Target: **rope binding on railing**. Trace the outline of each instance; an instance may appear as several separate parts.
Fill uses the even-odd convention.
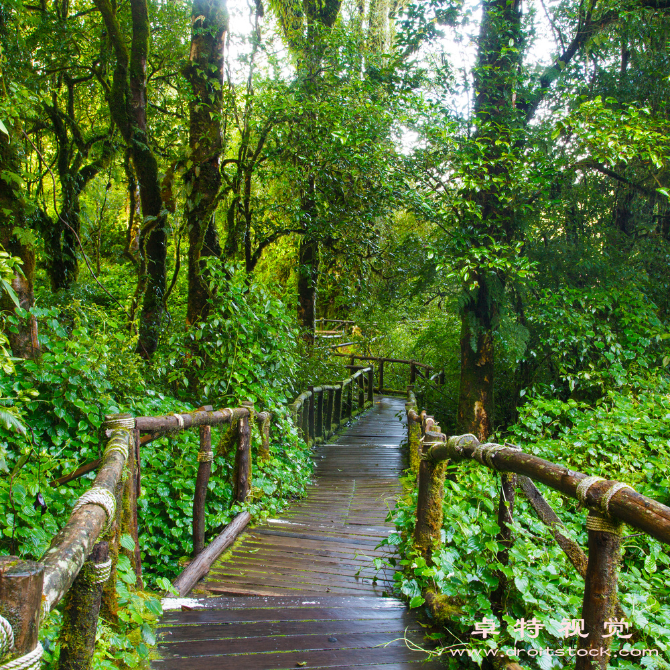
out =
[[[111,430],[118,429],[123,429],[128,430],[136,428],[136,421],[135,417],[128,417],[120,416],[122,417],[117,417],[106,419],[105,424],[104,424],[106,428]]]
[[[0,659],[6,655],[14,646],[14,635],[12,627],[9,621],[0,615]]]
[[[94,504],[102,507],[107,514],[107,522],[99,535],[104,536],[110,529],[115,520],[116,510],[116,499],[113,493],[102,487],[93,487],[86,492],[79,498],[72,511],[73,514],[86,504]]]
[[[606,481],[605,479],[599,476],[589,476],[578,483],[576,490],[576,495],[579,502],[582,506],[586,506],[586,497],[587,493],[591,486],[600,481]]]
[[[90,572],[90,580],[92,584],[98,584],[107,582],[111,574],[112,564],[112,559],[111,558],[101,563],[87,562],[88,568]]]
[[[199,451],[197,455],[197,462],[209,462],[213,461],[214,457],[214,452],[210,450],[211,451]]]
[[[615,482],[602,496],[600,500],[600,505],[605,514],[610,516],[609,507],[610,502],[614,495],[618,492],[624,489],[628,489],[632,491],[636,491],[633,487],[627,484],[620,482]]]
[[[619,521],[601,515],[597,513],[591,512],[587,517],[585,526],[587,530],[605,532],[621,536],[622,532],[623,523]]]
[[[178,425],[180,430],[184,428],[184,420],[181,414],[177,413],[173,413],[169,416],[173,416],[177,419]]]
[[[32,651],[5,664],[0,665],[0,670],[39,670],[43,653],[43,646],[38,642],[36,647]]]
[[[124,460],[127,460],[129,452],[128,449],[128,439],[123,437],[119,435],[114,435],[108,443],[104,451],[103,457],[110,453],[115,452],[113,451],[119,452],[123,456]]]

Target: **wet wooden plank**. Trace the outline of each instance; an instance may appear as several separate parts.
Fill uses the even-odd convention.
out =
[[[357,633],[363,629],[370,634],[393,633],[397,634],[408,630],[414,633],[420,633],[422,629],[406,615],[404,617],[384,618],[373,620],[350,619],[307,621],[302,620],[275,622],[253,622],[237,624],[222,624],[174,627],[159,632],[159,643],[169,644],[180,642],[244,638],[253,645],[253,637],[311,635],[338,637],[347,634]]]
[[[361,649],[294,651],[286,653],[249,654],[232,656],[198,656],[168,660],[164,659],[152,662],[152,667],[180,670],[294,670],[298,667],[311,669],[322,668],[351,668],[370,665],[377,666],[381,663],[398,664],[402,668],[407,663],[416,663],[421,670],[436,670],[441,667],[437,662],[418,665],[426,657],[419,652],[412,652],[399,642],[387,647],[378,649]]]
[[[395,631],[379,633],[350,633],[333,636],[323,634],[314,635],[263,636],[250,639],[245,637],[221,640],[206,640],[169,643],[159,642],[156,649],[165,657],[196,657],[200,662],[209,656],[217,657],[235,655],[241,660],[239,655],[252,653],[258,658],[270,653],[299,651],[311,655],[315,652],[331,651],[336,654],[346,650],[366,650],[386,644],[385,650],[395,647],[405,647],[404,636],[416,643],[422,643],[424,635],[410,632],[405,635]]]

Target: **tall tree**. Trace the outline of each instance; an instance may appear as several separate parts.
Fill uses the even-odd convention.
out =
[[[24,102],[30,97],[20,78],[24,74],[19,72],[27,57],[22,39],[25,26],[17,24],[19,12],[14,8],[0,9],[0,43],[2,62],[0,60],[0,104],[3,126],[0,130],[0,244],[6,252],[21,260],[21,267],[15,269],[11,284],[21,309],[17,311],[7,292],[3,290],[0,300],[0,309],[15,314],[17,321],[6,330],[13,355],[20,358],[33,359],[40,356],[37,320],[30,312],[35,303],[34,292],[34,278],[36,261],[34,239],[28,220],[30,208],[22,176],[25,156],[23,123],[22,118],[27,112]]]
[[[225,37],[228,30],[228,15],[225,0],[193,0],[192,11],[192,30],[188,64],[185,70],[185,75],[191,87],[188,168],[186,175],[186,222],[189,240],[188,263],[188,292],[187,323],[191,324],[207,316],[208,310],[209,289],[204,273],[206,256],[219,256],[221,252],[214,214],[221,184],[220,158],[223,147],[221,130],[224,66],[224,49]]]
[[[299,89],[298,96],[307,110],[303,117],[306,135],[317,145],[311,129],[314,119],[312,108],[318,97],[322,64],[331,32],[340,12],[341,0],[303,0],[302,6],[290,0],[275,3],[285,38],[295,55],[297,62],[297,82]],[[303,176],[303,183],[300,208],[301,226],[304,231],[300,241],[298,256],[298,319],[303,328],[306,341],[314,342],[317,291],[320,257],[316,197],[318,174],[309,160],[296,157],[297,164]]]
[[[521,27],[520,3],[484,0],[475,70],[474,134],[463,173],[474,186],[463,188],[459,228],[470,257],[477,259],[468,278],[462,310],[461,353],[461,380],[458,411],[458,430],[474,433],[482,440],[488,439],[493,427],[494,397],[494,333],[499,324],[506,291],[523,235],[522,210],[535,197],[525,169],[524,152],[528,152],[532,136],[530,123],[558,80],[565,85],[569,77],[580,72],[571,65],[582,56],[593,37],[635,12],[645,11],[650,8],[666,11],[666,3],[655,0],[635,0],[617,9],[601,8],[596,1],[587,5],[580,3],[571,21],[572,39],[561,41],[560,53],[536,80],[522,66],[526,45]],[[498,264],[494,258],[508,254]]]
[[[102,15],[116,60],[111,83],[98,71],[100,80],[104,87],[111,114],[130,151],[138,180],[143,221],[139,241],[141,262],[139,270],[138,293],[143,296],[137,351],[143,357],[149,358],[157,348],[165,309],[167,238],[167,212],[162,203],[158,161],[152,148],[147,126],[147,64],[151,27],[146,0],[131,0],[131,46],[129,52],[116,7],[110,0],[95,0],[95,5]]]

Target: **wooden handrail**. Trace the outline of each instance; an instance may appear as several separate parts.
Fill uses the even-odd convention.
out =
[[[89,502],[82,505],[72,513],[67,523],[54,538],[49,549],[40,561],[44,566],[44,580],[42,592],[45,612],[49,612],[58,603],[69,589],[91,551],[99,535],[107,523],[114,520],[109,518],[110,511],[96,502]],[[131,446],[131,433],[127,430],[113,430],[108,441],[101,467],[93,483],[93,488],[107,491],[106,499],[113,500]],[[86,498],[82,497],[79,501],[83,502]],[[101,491],[100,496],[106,497]]]
[[[290,405],[294,423],[307,443],[321,442],[337,431],[343,422],[372,405],[374,389],[374,367],[368,366],[358,370],[338,383],[311,387],[296,398]],[[358,393],[354,394],[353,385],[358,385]]]
[[[424,457],[434,462],[447,461],[476,460],[495,471],[514,473],[542,483],[555,490],[574,499],[579,500],[577,492],[580,483],[587,479],[588,475],[526,453],[511,445],[488,444],[483,447],[474,435],[451,436],[443,442],[441,434],[428,432],[425,437],[435,440],[428,449],[424,453]],[[602,512],[606,501],[609,516],[626,523],[664,543],[670,544],[670,508],[629,488],[620,488],[620,482],[613,480],[601,480],[589,485],[584,497],[586,508]],[[609,500],[605,497],[615,484],[618,489]]]
[[[414,544],[428,560],[440,543],[445,471],[447,463],[473,460],[483,466],[501,473],[501,493],[498,517],[500,532],[497,538],[500,549],[495,561],[505,565],[513,538],[511,526],[515,487],[521,487],[541,521],[549,526],[555,539],[585,581],[585,586],[581,616],[587,636],[579,638],[579,649],[587,650],[577,656],[576,670],[591,670],[591,650],[598,650],[600,668],[607,668],[607,656],[601,652],[610,648],[611,636],[604,636],[604,623],[614,615],[623,620],[624,614],[617,600],[617,572],[620,561],[621,526],[624,522],[670,546],[670,507],[637,492],[624,483],[587,475],[529,454],[514,445],[482,444],[471,434],[446,437],[431,416],[418,412],[414,394],[410,390],[406,407],[411,470],[419,476]],[[560,519],[534,485],[534,479],[561,493],[577,500],[589,510],[586,526],[588,534],[588,560],[579,546],[562,532]],[[491,607],[494,613],[501,614],[507,580],[501,572],[499,587],[491,596]]]
[[[336,352],[334,352],[330,355],[341,357],[350,358],[355,360],[374,361],[383,361],[386,363],[392,363],[405,364],[409,365],[413,364],[418,367],[425,369],[432,370],[434,366],[407,359],[400,359],[384,357],[370,356],[358,355]]]

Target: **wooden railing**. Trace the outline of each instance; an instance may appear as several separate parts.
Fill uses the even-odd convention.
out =
[[[626,524],[670,546],[670,508],[637,492],[627,484],[584,474],[526,453],[513,444],[481,443],[471,434],[447,437],[425,410],[418,414],[415,396],[410,390],[406,406],[410,467],[418,477],[418,492],[414,544],[428,559],[440,545],[445,472],[447,464],[470,460],[501,474],[501,488],[498,515],[499,535],[497,539],[501,548],[496,560],[506,566],[513,538],[510,526],[512,520],[516,488],[521,488],[535,513],[550,530],[556,541],[585,582],[581,617],[587,637],[579,637],[576,670],[603,669],[607,667],[607,653],[613,637],[605,635],[604,623],[613,618],[624,620],[624,614],[617,600],[617,572],[621,557],[620,549],[622,524]],[[565,533],[560,519],[536,487],[533,479],[579,502],[590,511],[585,523],[588,535],[588,558],[579,545]],[[491,603],[493,613],[503,614],[504,592],[507,582],[502,572],[499,576],[501,586],[492,594]],[[520,667],[512,662],[503,664],[510,669]]]
[[[302,437],[307,444],[322,442],[339,429],[342,424],[373,404],[373,389],[374,368],[370,366],[358,370],[351,376],[341,382],[314,387],[310,386],[308,391],[301,393],[290,406],[294,423],[299,429]]]
[[[38,638],[40,619],[65,599],[60,641],[60,669],[88,669],[94,652],[97,623],[101,607],[110,618],[116,613],[116,568],[119,552],[128,556],[135,571],[138,587],[142,587],[142,569],[139,543],[137,501],[141,491],[140,448],[153,440],[198,427],[200,438],[192,526],[194,559],[172,584],[180,595],[185,595],[208,570],[214,561],[235,539],[251,520],[249,512],[242,512],[205,548],[205,521],[206,499],[213,458],[211,427],[218,425],[229,425],[222,439],[226,446],[234,447],[233,502],[244,502],[250,490],[252,470],[251,445],[252,424],[258,425],[260,437],[257,453],[261,461],[269,459],[271,414],[264,412],[256,413],[253,403],[242,403],[242,407],[215,410],[209,405],[192,412],[155,417],[134,417],[128,414],[107,416],[102,428],[106,442],[102,458],[80,467],[71,475],[56,481],[60,484],[99,468],[92,487],[79,498],[66,524],[54,538],[49,549],[38,563],[11,556],[0,557],[0,668],[12,670],[38,670],[42,651]],[[339,383],[314,387],[301,394],[290,406],[296,427],[308,444],[325,440],[347,421],[373,403],[373,368],[367,366]],[[131,537],[134,547],[131,551],[126,535]]]
[[[348,320],[330,319],[320,318],[315,320],[315,327],[316,325],[315,335],[323,339],[334,339],[343,338],[345,335],[350,334],[355,325],[355,321]],[[337,346],[345,346],[347,345],[340,344]]]
[[[336,352],[332,352],[331,355],[350,359],[350,367],[356,367],[356,361],[369,362],[375,366],[376,370],[376,380],[374,385],[375,391],[381,394],[398,395],[407,395],[408,388],[399,389],[387,388],[385,384],[385,366],[392,364],[399,364],[407,366],[408,374],[408,385],[412,386],[420,379],[430,381],[439,386],[444,384],[445,376],[444,371],[438,371],[433,373],[433,366],[422,363],[412,360],[372,356],[367,356]]]

